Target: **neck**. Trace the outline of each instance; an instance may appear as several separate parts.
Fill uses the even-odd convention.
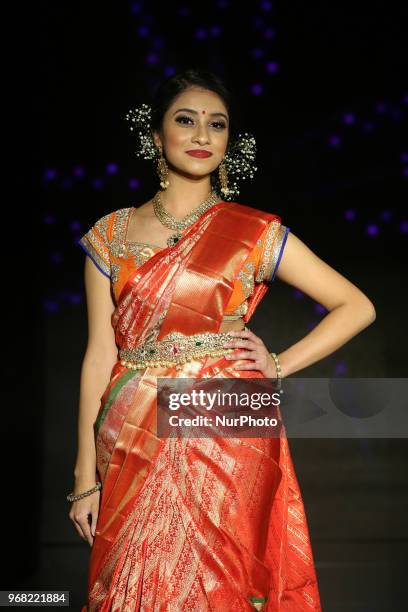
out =
[[[160,192],[161,201],[166,210],[175,217],[182,218],[204,201],[210,196],[212,189],[209,175],[195,181],[193,180],[186,180],[186,178],[169,172],[169,182],[170,184],[168,188]]]

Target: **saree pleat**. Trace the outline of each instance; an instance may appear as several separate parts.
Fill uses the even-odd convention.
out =
[[[283,427],[279,438],[181,437],[159,438],[157,434],[157,378],[202,378],[215,379],[264,377],[259,371],[237,370],[224,357],[206,367],[207,358],[191,359],[178,370],[174,365],[147,367],[141,372],[132,370],[117,362],[102,400],[95,426],[98,476],[103,483],[97,527],[90,560],[87,604],[82,611],[133,611],[156,612],[213,610],[218,612],[254,610],[251,598],[264,598],[266,612],[321,610],[312,552],[304,508]],[[217,331],[236,274],[271,216],[239,205],[232,209],[220,205],[205,213],[176,246],[158,253],[132,274],[122,291],[112,319],[119,347],[130,348],[152,337],[163,337],[175,330],[190,334],[200,331]],[[253,297],[249,318],[266,289],[262,284]],[[221,236],[226,239],[217,254],[208,255]],[[245,230],[241,225],[244,216],[246,220]]]

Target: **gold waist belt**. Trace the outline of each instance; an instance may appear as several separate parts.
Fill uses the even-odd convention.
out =
[[[134,370],[148,367],[176,365],[176,369],[181,369],[182,365],[187,362],[194,359],[206,356],[222,356],[233,351],[233,348],[224,348],[222,344],[234,338],[227,332],[218,332],[220,333],[208,332],[187,336],[179,332],[172,332],[161,340],[146,343],[133,349],[119,349],[119,355],[122,365]]]

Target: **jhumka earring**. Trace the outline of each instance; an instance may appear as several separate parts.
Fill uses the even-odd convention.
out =
[[[168,168],[166,160],[163,155],[162,149],[160,149],[160,156],[157,165],[157,171],[159,175],[160,181],[160,185],[163,189],[167,189],[170,183],[169,184],[168,177]]]
[[[230,189],[228,187],[228,175],[227,171],[223,162],[219,165],[219,179],[221,187],[221,191],[224,195],[228,195],[230,193]]]

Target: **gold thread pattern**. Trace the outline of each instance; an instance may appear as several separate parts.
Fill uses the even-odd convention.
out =
[[[289,229],[278,221],[273,221],[268,225],[265,238],[259,246],[261,247],[260,262],[257,274],[255,278],[256,282],[262,282],[271,283],[274,279],[280,259],[282,250],[284,246]]]
[[[109,221],[112,213],[108,213],[108,214],[99,219],[83,237],[78,241],[81,245],[94,261],[99,268],[106,276],[110,277],[111,273],[110,248],[109,249],[108,229]]]

